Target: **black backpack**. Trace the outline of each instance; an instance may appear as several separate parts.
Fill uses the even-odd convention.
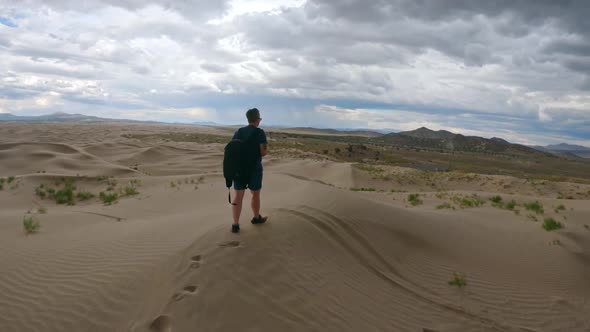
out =
[[[226,187],[229,189],[232,185],[233,181],[237,179],[244,184],[248,184],[249,181],[252,174],[255,169],[258,157],[260,152],[259,148],[258,139],[261,133],[261,129],[256,128],[249,137],[241,138],[242,132],[238,130],[238,138],[232,140],[226,145],[224,150],[223,171],[223,175],[226,181]],[[228,198],[231,205],[231,197],[229,193]]]

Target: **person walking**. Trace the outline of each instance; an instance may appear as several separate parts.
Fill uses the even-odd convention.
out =
[[[247,156],[245,159],[251,164],[246,174],[233,180],[235,195],[232,205],[232,209],[233,223],[231,229],[232,233],[239,233],[240,229],[239,221],[242,209],[242,204],[246,189],[249,189],[252,195],[251,204],[251,208],[253,213],[252,224],[261,224],[266,222],[268,218],[260,215],[261,201],[260,193],[261,194],[263,174],[262,159],[267,153],[268,149],[268,145],[265,132],[259,127],[262,119],[260,115],[260,111],[256,108],[247,110],[246,115],[248,122],[247,126],[239,128],[233,136],[232,140],[241,140],[244,144],[245,152]]]

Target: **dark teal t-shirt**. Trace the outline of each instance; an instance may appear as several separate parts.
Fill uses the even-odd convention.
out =
[[[258,144],[267,144],[267,139],[264,130],[261,129],[251,125],[249,125],[238,129],[233,135],[233,139],[240,139],[245,140],[252,135],[260,129],[257,140]],[[262,171],[262,157],[258,148],[257,153],[257,158],[258,162],[257,163],[256,170]]]

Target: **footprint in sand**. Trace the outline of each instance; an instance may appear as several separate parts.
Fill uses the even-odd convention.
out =
[[[225,242],[218,245],[221,247],[227,247],[236,248],[240,246],[241,245],[240,241],[228,241],[230,242]]]
[[[172,321],[170,317],[166,315],[161,315],[155,319],[150,325],[150,329],[151,331],[160,332],[171,332],[172,330]]]
[[[175,293],[172,298],[175,301],[179,301],[186,297],[187,296],[194,295],[196,292],[198,287],[193,285],[189,285],[189,286],[184,287],[183,291]]]
[[[191,258],[191,268],[192,268],[196,269],[200,267],[201,257],[201,255],[196,255]]]

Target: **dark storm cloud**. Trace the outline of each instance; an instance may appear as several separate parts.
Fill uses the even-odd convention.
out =
[[[490,133],[490,126],[513,139],[546,140],[542,133],[590,141],[590,2],[577,0],[551,1],[498,0],[493,1],[441,0],[314,0],[280,9],[276,0],[273,9],[253,10],[274,1],[194,1],[36,0],[12,1],[0,7],[0,16],[9,19],[16,27],[0,26],[0,112],[20,109],[99,110],[105,114],[123,114],[129,109],[154,114],[164,109],[163,119],[170,120],[172,109],[206,108],[216,110],[221,122],[242,122],[244,108],[259,106],[267,112],[266,123],[342,127],[398,124],[393,129],[411,129],[415,124],[457,128],[470,133]]]
[[[207,0],[193,0],[189,1],[183,0],[152,0],[148,1],[140,0],[87,0],[83,1],[73,0],[51,0],[47,1],[35,0],[26,0],[22,3],[31,5],[38,4],[49,6],[57,10],[69,10],[80,11],[95,10],[107,6],[119,7],[129,10],[135,10],[144,8],[151,5],[157,5],[169,10],[175,11],[193,18],[203,18],[217,15],[224,12],[227,8],[229,0],[217,0],[213,1]]]

